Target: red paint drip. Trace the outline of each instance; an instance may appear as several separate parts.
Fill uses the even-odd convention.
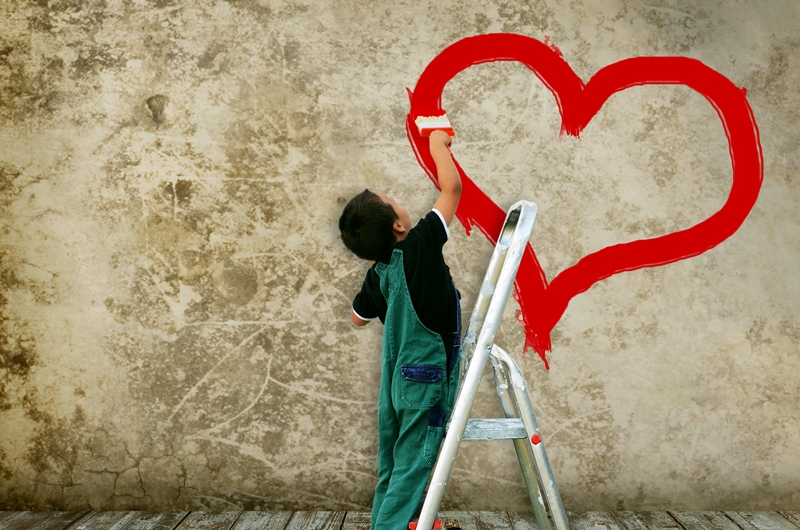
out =
[[[537,445],[542,442],[541,437],[541,436],[537,434],[535,434],[531,436],[531,442],[533,445]]]
[[[438,189],[435,165],[429,151],[429,142],[420,136],[413,121],[415,116],[442,113],[441,100],[444,87],[455,75],[473,65],[497,61],[517,61],[526,65],[553,94],[561,116],[561,132],[577,137],[611,95],[634,86],[653,84],[678,84],[688,86],[705,97],[717,112],[727,137],[732,165],[732,185],[728,199],[720,210],[695,226],[659,237],[609,246],[585,257],[556,276],[549,284],[531,246],[526,248],[514,288],[515,296],[520,306],[518,317],[524,326],[526,337],[524,350],[532,347],[547,365],[546,352],[551,350],[550,334],[574,296],[587,290],[595,283],[617,273],[663,265],[698,255],[714,247],[732,235],[744,221],[757,199],[763,178],[763,160],[757,125],[744,92],[722,75],[699,61],[683,57],[639,57],[626,59],[602,68],[585,84],[562,58],[560,51],[545,38],[545,43],[520,34],[486,34],[462,39],[442,51],[423,71],[413,92],[408,90],[411,107],[407,122],[407,135],[418,161]],[[462,196],[456,215],[468,234],[475,225],[494,246],[506,215],[466,174],[456,161],[462,180]]]

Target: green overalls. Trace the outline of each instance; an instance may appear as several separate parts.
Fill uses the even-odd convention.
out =
[[[380,279],[380,287],[388,305],[384,325],[382,355],[382,370],[378,409],[379,446],[378,451],[378,482],[373,503],[371,522],[371,530],[406,530],[421,498],[434,463],[443,437],[445,425],[453,406],[458,376],[456,369],[460,339],[460,309],[458,313],[458,329],[454,336],[454,347],[450,367],[446,366],[446,353],[441,335],[430,330],[421,323],[414,309],[406,282],[402,250],[394,249],[389,266],[378,261],[375,269]]]

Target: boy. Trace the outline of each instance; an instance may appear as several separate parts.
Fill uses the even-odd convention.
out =
[[[408,210],[386,195],[365,190],[347,203],[338,223],[344,244],[359,257],[373,261],[351,310],[351,319],[356,326],[364,326],[377,316],[384,324],[378,419],[379,440],[378,455],[378,482],[373,503],[371,522],[371,530],[405,530],[413,518],[442,441],[445,423],[452,409],[458,377],[457,369],[460,340],[460,315],[459,296],[442,255],[443,244],[449,239],[448,226],[456,211],[461,193],[460,177],[449,152],[452,138],[446,133],[437,129],[430,134],[430,152],[436,164],[441,193],[430,212],[413,228]]]

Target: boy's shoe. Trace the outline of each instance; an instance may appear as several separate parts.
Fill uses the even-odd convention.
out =
[[[443,525],[442,520],[438,519],[434,521],[433,530],[437,530],[441,529]],[[409,530],[416,530],[418,522],[418,520],[415,520],[409,523]]]

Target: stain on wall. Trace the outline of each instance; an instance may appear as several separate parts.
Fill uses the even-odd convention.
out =
[[[578,2],[462,2],[458,9],[431,2],[382,6],[367,2],[239,1],[13,1],[0,6],[0,456],[0,507],[7,509],[369,509],[374,487],[380,324],[357,330],[349,323],[349,306],[367,268],[342,246],[335,224],[345,200],[365,187],[388,191],[420,218],[437,195],[413,156],[405,135],[406,92],[432,58],[450,43],[476,33],[505,31],[553,40],[582,80],[613,61],[640,55],[681,55],[698,58],[748,90],[764,149],[765,181],[758,202],[741,229],[723,244],[692,260],[611,277],[574,299],[554,331],[549,373],[535,356],[520,357],[525,337],[510,303],[497,341],[522,362],[566,509],[793,509],[800,499],[798,343],[800,230],[798,169],[800,67],[794,1],[696,5],[678,0]],[[549,278],[600,247],[685,229],[720,208],[730,188],[730,159],[720,121],[705,99],[683,87],[637,87],[611,98],[579,138],[558,138],[559,116],[551,95],[522,65],[497,63],[472,67],[447,85],[443,103],[458,132],[453,150],[468,174],[504,208],[523,197],[540,206],[531,241]],[[444,500],[445,508],[528,510],[526,493],[510,443],[464,443]],[[456,223],[445,253],[469,312],[492,248],[479,234],[468,238]],[[475,414],[498,415],[501,411],[488,377],[479,393]]]

